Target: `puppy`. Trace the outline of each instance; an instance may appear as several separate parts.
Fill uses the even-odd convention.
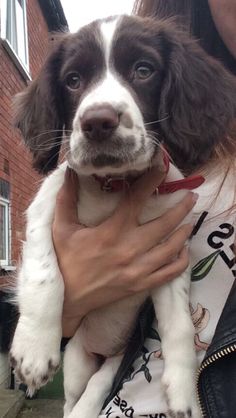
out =
[[[80,181],[78,215],[81,223],[90,226],[99,224],[114,212],[121,197],[124,184],[141,175],[151,166],[164,164],[168,170],[164,185],[150,198],[140,217],[140,224],[156,218],[184,197],[186,184],[173,189],[173,181],[183,180],[184,176],[173,164],[169,164],[163,156],[162,144],[174,158],[175,164],[186,174],[207,162],[214,154],[215,150],[225,139],[236,113],[235,95],[236,89],[235,82],[219,63],[210,58],[192,41],[176,29],[171,22],[124,16],[119,16],[93,22],[75,34],[65,35],[48,58],[39,76],[16,100],[16,121],[33,156],[33,165],[43,174],[55,169],[45,180],[27,212],[26,241],[23,246],[22,263],[18,279],[18,298],[20,317],[11,348],[11,359],[17,375],[27,384],[30,394],[46,383],[58,367],[60,360],[61,321],[64,287],[53,246],[51,231],[57,193],[63,182],[65,171],[68,164],[78,173]],[[133,327],[140,307],[148,296],[148,291],[92,312],[84,318],[78,330],[67,346],[64,365],[66,403],[63,417],[94,418],[98,416],[121,361],[127,338]],[[165,366],[162,379],[171,417],[199,417],[194,384],[196,365],[194,345],[194,330],[189,312],[190,271],[188,267],[181,276],[151,292],[159,327]],[[69,140],[67,160],[56,168],[61,139],[64,134]],[[99,368],[96,355],[104,356],[104,363]]]

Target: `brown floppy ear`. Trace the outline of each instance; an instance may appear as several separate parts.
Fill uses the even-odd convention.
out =
[[[165,142],[177,166],[186,171],[195,169],[208,161],[214,148],[219,142],[224,141],[236,116],[236,79],[224,69],[221,64],[209,56],[198,46],[196,41],[189,40],[184,34],[170,30],[167,36],[169,55],[167,62],[168,68],[164,80],[161,95],[159,111],[159,119],[163,119],[161,126],[162,133]]]
[[[59,155],[60,145],[62,139],[64,122],[63,117],[62,105],[59,99],[60,95],[60,87],[58,82],[61,58],[62,51],[59,45],[48,58],[37,79],[32,82],[26,89],[15,97],[13,105],[13,114],[14,124],[20,129],[26,143],[33,155],[33,166],[39,172],[45,174],[56,167]]]

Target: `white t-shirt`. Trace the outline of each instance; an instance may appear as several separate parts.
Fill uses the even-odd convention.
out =
[[[198,362],[200,364],[212,339],[220,316],[236,275],[236,267],[233,246],[236,228],[236,215],[235,210],[228,211],[235,204],[236,182],[233,171],[223,183],[220,175],[214,176],[197,189],[195,190],[199,195],[199,200],[194,209],[195,221],[198,225],[198,231],[191,241],[191,252],[192,278],[190,301],[190,308],[195,329],[195,340]],[[160,381],[163,370],[163,361],[161,357],[161,344],[158,334],[157,323],[155,319],[150,337],[146,340],[140,357],[136,360],[123,383],[122,388],[101,413],[100,418],[116,418],[127,417],[136,418],[140,417],[157,418],[166,418],[167,407]]]

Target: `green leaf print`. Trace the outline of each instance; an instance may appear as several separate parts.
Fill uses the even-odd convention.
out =
[[[207,276],[214,264],[217,258],[221,251],[219,250],[218,250],[214,252],[201,260],[192,268],[191,277],[191,281],[193,281],[193,282],[201,280]]]

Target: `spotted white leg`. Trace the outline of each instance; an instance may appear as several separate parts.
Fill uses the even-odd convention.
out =
[[[74,336],[67,345],[64,356],[64,389],[65,397],[64,414],[64,418],[68,417],[84,391],[91,376],[96,373],[99,368],[99,364],[97,356],[92,354],[88,354],[83,347],[80,336],[80,330],[79,328]]]
[[[107,358],[103,364],[100,368],[90,379],[84,392],[72,411],[68,418],[98,418],[104,402],[106,398],[109,394],[112,387],[113,380],[120,365],[123,355]]]
[[[162,379],[163,386],[167,399],[170,417],[176,418],[180,416],[184,418],[192,417],[193,418],[199,418],[200,416],[197,404],[195,391],[196,357],[194,345],[194,327],[191,318],[189,305],[190,270],[188,268],[182,275],[173,281],[152,292],[152,297],[158,322],[158,328],[162,342],[162,351],[164,359],[164,371]]]
[[[51,235],[51,228],[57,193],[62,183],[64,175],[64,170],[58,168],[43,184],[37,196],[27,211],[27,220],[26,241],[23,247],[22,265],[17,282],[17,299],[20,315],[10,353],[11,362],[19,379],[26,384],[30,395],[49,380],[58,368],[60,360],[61,317],[64,293],[64,284],[58,266]]]

